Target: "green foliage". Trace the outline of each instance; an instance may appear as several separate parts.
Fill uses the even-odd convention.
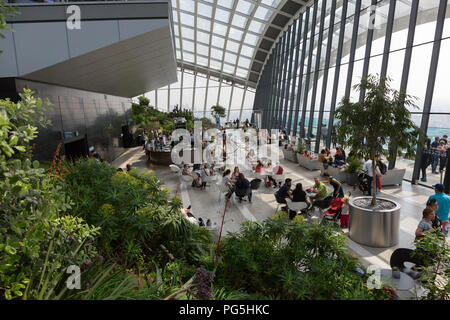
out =
[[[0,136],[1,155],[0,180],[0,191],[2,198],[0,205],[0,298],[12,299],[18,297],[29,299],[43,299],[50,298],[61,279],[61,274],[71,264],[79,265],[96,253],[90,242],[97,235],[98,230],[87,225],[80,219],[61,215],[71,208],[70,200],[62,191],[61,187],[53,183],[53,179],[42,169],[37,161],[32,163],[28,158],[31,150],[27,147],[35,136],[37,131],[36,124],[47,125],[48,121],[44,117],[45,108],[41,100],[33,97],[30,89],[21,95],[22,100],[16,104],[8,100],[0,100],[1,115]]]
[[[134,264],[142,254],[157,256],[164,260],[166,255],[159,245],[163,244],[177,258],[184,258],[190,261],[200,261],[205,249],[211,242],[209,235],[183,217],[180,211],[181,204],[179,200],[171,198],[168,190],[162,188],[162,184],[156,177],[153,172],[144,170],[140,173],[136,168],[129,172],[118,172],[108,164],[89,159],[81,161],[69,166],[68,173],[64,178],[64,189],[74,201],[72,214],[82,217],[89,223],[102,227],[102,232],[99,238],[99,247],[108,259],[114,257],[120,262],[126,264]]]
[[[360,84],[354,86],[355,90],[360,91],[364,90],[365,94],[363,101],[359,102],[350,102],[348,98],[344,97],[335,112],[336,125],[335,123],[337,141],[341,141],[344,148],[352,149],[356,157],[362,159],[374,159],[377,154],[382,154],[389,160],[394,158],[397,150],[406,149],[406,156],[411,156],[415,151],[415,147],[419,142],[420,130],[411,119],[411,114],[408,108],[418,108],[414,103],[415,98],[405,93],[390,88],[390,78],[379,78],[370,74],[367,78],[363,78]],[[372,205],[376,200],[376,194],[374,191]],[[387,144],[388,150],[383,149]]]
[[[7,165],[6,160],[13,158],[23,160],[31,157],[31,142],[37,135],[37,125],[44,127],[52,124],[44,116],[45,111],[49,106],[49,102],[43,102],[40,98],[36,98],[32,96],[34,92],[25,88],[24,93],[19,94],[22,100],[17,103],[12,102],[9,98],[5,100],[0,100],[0,164],[4,169]]]
[[[421,277],[419,280],[426,291],[426,294],[421,298],[425,300],[450,300],[450,249],[448,244],[445,240],[445,236],[440,232],[437,231],[433,233],[425,233],[424,238],[416,242],[416,249],[413,254],[424,262],[425,266],[418,268],[421,272]]]
[[[5,1],[1,0],[0,3],[0,29],[1,31],[8,30],[12,32],[13,32],[13,30],[7,26],[6,18],[9,16],[12,16],[18,13],[18,10],[6,4]],[[0,38],[5,38],[4,34],[0,31]],[[2,49],[1,51],[0,49],[0,56],[3,52]]]
[[[211,106],[212,114],[212,115],[215,119],[217,117],[224,118],[226,114],[226,112],[225,108],[219,105],[213,105],[215,106]]]
[[[297,149],[293,151],[296,153],[300,153],[301,154],[306,150],[306,146],[304,145],[299,141],[297,147]]]
[[[348,163],[344,170],[348,173],[355,173],[362,170],[363,165],[362,164],[360,160],[355,157],[352,157],[348,159]]]
[[[215,123],[212,122],[211,119],[205,117],[200,119],[202,122],[202,126],[203,130],[206,130],[215,128]]]
[[[243,224],[239,233],[230,233],[223,241],[221,251],[221,258],[216,273],[216,286],[222,285],[228,290],[242,290],[258,298],[267,297],[279,299],[372,299],[384,297],[382,291],[370,291],[365,285],[365,278],[361,276],[354,270],[359,266],[356,259],[349,256],[346,250],[346,239],[344,235],[336,231],[333,227],[314,224],[309,226],[302,222],[292,223],[280,216],[279,218],[266,220],[262,223],[248,222]]]

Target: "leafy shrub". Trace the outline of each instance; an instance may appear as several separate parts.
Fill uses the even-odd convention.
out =
[[[221,259],[216,271],[217,278],[216,285],[223,285],[229,290],[243,290],[257,298],[268,297],[279,299],[365,299],[384,298],[383,290],[369,290],[365,285],[365,277],[361,277],[355,270],[359,265],[356,259],[349,256],[346,250],[346,241],[345,236],[338,232],[333,227],[314,224],[309,226],[302,222],[292,223],[280,217],[276,219],[267,219],[263,223],[247,222],[243,224],[239,233],[232,233],[224,238],[221,251]]]
[[[421,276],[419,280],[425,290],[425,294],[420,298],[424,300],[450,300],[450,248],[448,244],[445,240],[445,235],[439,232],[430,233],[426,232],[422,240],[416,242],[416,249],[414,253],[415,256],[423,261],[425,266],[418,268],[421,272]]]
[[[117,262],[128,264],[135,264],[141,255],[156,255],[162,258],[167,256],[160,247],[161,243],[173,254],[178,258],[185,258],[191,261],[200,261],[205,246],[209,246],[211,239],[208,232],[204,232],[192,224],[180,214],[181,202],[177,199],[172,199],[168,191],[162,188],[162,184],[156,177],[153,172],[133,170],[129,172],[118,172],[107,163],[91,159],[80,161],[68,167],[69,172],[64,178],[64,188],[75,203],[72,210],[72,214],[83,217],[88,223],[102,227],[102,232],[99,238],[99,247],[107,257],[115,257]]]
[[[344,168],[345,172],[350,173],[355,173],[362,170],[363,165],[362,164],[360,160],[355,157],[350,157],[348,160],[348,165]]]
[[[43,115],[44,106],[41,100],[32,97],[32,91],[26,90],[21,96],[22,101],[16,104],[8,100],[0,100],[0,192],[2,196],[0,207],[0,299],[22,297],[32,299],[43,299],[51,297],[61,280],[61,274],[70,264],[80,265],[87,259],[95,254],[95,249],[90,243],[99,231],[85,224],[82,219],[61,215],[71,208],[69,199],[45,172],[36,161],[32,163],[28,158],[31,150],[27,147],[38,131],[34,123],[48,124]]]

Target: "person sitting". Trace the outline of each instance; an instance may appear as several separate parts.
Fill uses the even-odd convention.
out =
[[[415,232],[416,240],[421,239],[424,235],[425,232],[434,232],[435,230],[432,226],[432,221],[434,220],[435,216],[435,212],[433,209],[429,208],[425,208],[423,211],[422,216],[422,220],[420,221],[418,226]]]
[[[323,182],[327,182],[330,183],[332,185],[334,190],[333,195],[334,198],[344,198],[344,191],[341,183],[334,177],[329,174],[330,173],[325,172],[323,175],[326,180]]]
[[[226,197],[229,199],[234,191],[234,185],[231,178],[231,171],[230,169],[226,169],[223,174],[221,185],[227,188],[228,188],[228,193],[227,191]]]
[[[239,169],[240,168],[236,166],[234,169],[233,173],[232,174],[231,178],[233,182],[237,181],[238,178],[240,173]]]
[[[273,170],[272,165],[272,163],[270,159],[269,159],[266,165],[265,164],[265,168],[267,171],[271,171]]]
[[[245,177],[243,173],[240,173],[237,180],[235,184],[235,190],[236,196],[240,197],[239,198],[239,201],[243,201],[241,195],[247,195],[250,204],[251,202],[252,196],[252,192],[251,188],[250,183]]]
[[[264,171],[264,165],[260,162],[262,161],[258,160],[257,163],[255,170],[255,173],[263,173]]]
[[[289,178],[287,178],[286,177],[285,182],[275,194],[276,201],[281,204],[285,204],[287,203],[285,199],[288,198],[290,198],[291,194],[291,190],[290,190],[292,182],[293,181]],[[285,212],[287,210],[287,206],[282,208]]]
[[[341,166],[345,165],[345,158],[340,149],[338,149],[334,160],[333,165],[337,167],[341,167]]]
[[[276,175],[282,175],[284,171],[283,167],[278,163],[277,164],[273,169],[272,172]],[[271,176],[268,176],[268,180],[273,183],[274,188],[278,187],[277,186],[276,180]],[[279,186],[281,186],[281,182],[279,182]]]
[[[436,213],[439,207],[437,200],[434,197],[433,199],[429,199],[426,204],[426,207],[432,209],[435,213],[435,217],[433,221],[432,222],[432,227],[434,228],[438,228],[440,231],[442,227],[442,223],[439,217]]]
[[[318,156],[318,161],[322,163],[327,163],[327,160],[325,148],[324,150],[323,148]]]
[[[192,186],[195,187],[195,186],[200,187],[201,185],[200,179],[195,173],[195,175],[191,173],[191,172],[188,165],[186,164],[184,164],[182,171],[182,175],[187,175],[191,177],[192,177],[193,181]]]
[[[303,189],[302,183],[297,183],[295,188],[292,192],[291,198],[292,202],[307,202],[306,192]]]
[[[437,184],[433,186],[435,189],[435,195],[431,195],[428,200],[435,199],[436,199],[438,204],[438,208],[436,211],[436,213],[439,217],[442,222],[443,226],[443,231],[447,236],[447,226],[449,222],[450,199],[450,196],[446,195],[444,192],[445,188],[443,184]]]
[[[312,191],[316,193],[316,195],[314,196],[310,196],[311,199],[313,203],[318,200],[322,200],[326,198],[328,194],[328,193],[327,189],[324,183],[320,181],[321,180],[317,177],[314,179],[315,183],[312,189]]]
[[[303,187],[301,183],[297,183],[295,188],[292,192],[290,198],[292,201],[293,202],[304,202],[308,205],[306,206],[309,207],[309,203],[307,199],[306,193],[303,189]],[[290,210],[290,218],[292,219],[297,213],[292,210]]]
[[[198,222],[194,215],[191,212],[191,206],[190,204],[187,208],[183,208],[182,207],[181,212],[185,217],[185,218],[191,222],[191,223],[198,224]]]

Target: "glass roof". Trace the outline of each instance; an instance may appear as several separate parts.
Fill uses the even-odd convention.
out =
[[[289,0],[171,0],[173,13],[174,31],[177,60],[185,67],[193,67],[200,66],[216,72],[221,75],[226,75],[234,79],[238,79],[248,84],[253,60],[258,49],[257,47],[267,27],[274,17],[278,14],[291,18],[293,16],[279,9]],[[274,26],[281,31],[282,26]],[[253,80],[250,86],[256,86]],[[258,77],[260,72],[254,72]]]

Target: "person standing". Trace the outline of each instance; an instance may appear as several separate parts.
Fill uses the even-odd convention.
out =
[[[373,176],[373,172],[372,159],[370,159],[366,161],[363,166],[363,171],[366,171],[366,173],[368,176],[368,186],[369,190],[368,191],[368,195],[371,196],[372,188]],[[375,160],[376,161],[378,161],[380,157],[378,156],[380,155],[376,155]]]
[[[440,145],[438,148],[439,162],[439,171],[442,172],[446,166],[448,160],[447,157],[447,147],[445,142],[443,141],[445,140],[441,140]]]
[[[431,195],[428,200],[435,199],[436,199],[438,204],[438,208],[436,211],[436,213],[439,217],[443,225],[443,231],[446,236],[448,233],[447,229],[449,221],[450,200],[450,196],[446,195],[444,192],[444,185],[442,184],[437,184],[433,186],[435,190],[435,195]]]
[[[333,193],[333,197],[336,198],[344,198],[344,191],[341,183],[334,177],[332,175],[331,177],[329,173],[325,172],[323,175],[326,180],[324,181],[331,184],[334,190]]]
[[[429,143],[427,143],[424,147],[422,154],[422,160],[421,164],[422,178],[420,179],[422,182],[426,182],[427,180],[427,176],[426,171],[432,160],[431,147]]]
[[[431,144],[431,159],[432,173],[434,174],[438,173],[436,170],[437,167],[439,163],[439,157],[440,159],[438,147],[439,148],[440,147],[440,143],[439,142],[440,138],[437,136],[436,136],[434,141]]]

